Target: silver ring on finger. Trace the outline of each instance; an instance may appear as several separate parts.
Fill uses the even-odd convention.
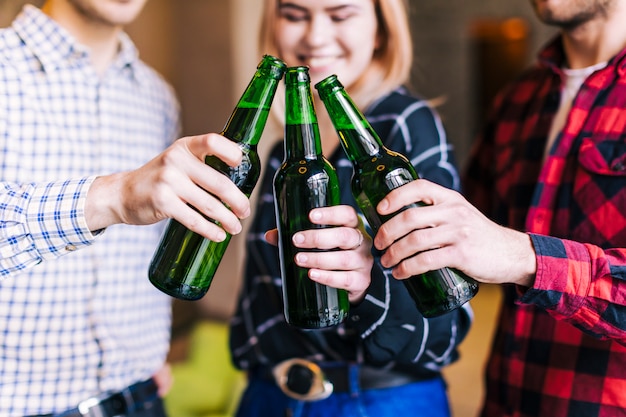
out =
[[[363,234],[359,231],[358,230],[359,236],[359,241],[357,245],[352,248],[352,250],[354,250],[358,248],[363,244],[364,238]]]

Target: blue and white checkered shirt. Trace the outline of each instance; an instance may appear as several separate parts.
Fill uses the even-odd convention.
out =
[[[0,32],[0,416],[21,416],[60,412],[97,393],[118,389],[151,376],[163,364],[169,345],[170,307],[169,298],[154,288],[147,279],[147,266],[159,239],[161,226],[112,226],[96,236],[88,230],[84,217],[85,197],[95,176],[137,168],[163,150],[178,134],[178,105],[172,90],[161,77],[139,60],[136,50],[129,38],[123,35],[117,60],[100,78],[90,64],[87,50],[58,25],[35,7],[27,5],[11,26]]]

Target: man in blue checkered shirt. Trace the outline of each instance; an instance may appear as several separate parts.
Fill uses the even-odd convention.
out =
[[[152,286],[147,277],[147,268],[161,232],[157,222],[171,217],[210,239],[223,240],[226,231],[235,234],[241,230],[239,219],[249,215],[249,201],[235,186],[203,163],[205,155],[212,154],[235,166],[242,156],[236,145],[215,133],[176,140],[179,124],[178,105],[170,86],[153,70],[140,61],[134,46],[121,29],[139,13],[146,0],[47,0],[41,10],[27,5],[10,26],[0,32],[0,416],[62,416],[99,415],[158,416],[164,414],[156,391],[167,388],[158,384],[169,345],[170,299]],[[206,220],[189,205],[223,225],[223,229]]]

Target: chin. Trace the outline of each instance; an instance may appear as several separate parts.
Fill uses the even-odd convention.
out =
[[[309,72],[310,77],[312,86],[313,85],[317,84],[316,83],[321,81],[328,76],[336,74],[338,72],[330,68],[316,68],[314,69],[310,69]]]
[[[145,3],[145,0],[108,0],[99,4],[99,9],[95,12],[100,15],[101,19],[107,21],[112,25],[126,25],[135,20],[140,13]]]

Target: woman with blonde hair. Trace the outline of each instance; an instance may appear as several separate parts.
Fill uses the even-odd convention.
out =
[[[276,237],[272,179],[283,158],[282,140],[275,145],[267,159],[254,219],[248,234],[244,281],[235,316],[231,323],[230,348],[235,365],[248,372],[249,382],[239,406],[237,417],[293,416],[298,417],[333,416],[395,416],[399,413],[445,417],[450,415],[445,384],[441,375],[442,368],[458,359],[457,347],[472,324],[469,305],[437,318],[426,319],[421,315],[401,282],[393,279],[389,270],[379,264],[380,253],[373,249],[371,238],[366,235],[364,241],[358,226],[361,216],[350,190],[352,166],[339,145],[339,139],[321,102],[316,95],[315,102],[324,156],[336,167],[341,187],[342,206],[313,210],[310,216],[315,222],[336,227],[302,232],[298,244],[307,256],[295,259],[299,265],[310,269],[310,278],[321,283],[347,290],[351,304],[349,316],[341,325],[321,331],[304,331],[287,324],[283,315],[282,294]],[[364,113],[387,147],[406,155],[421,176],[446,187],[458,189],[459,181],[452,150],[438,116],[425,100],[411,94],[406,87],[413,59],[406,0],[264,0],[260,38],[260,53],[278,56],[290,66],[308,66],[312,85],[332,74],[336,75]],[[273,105],[275,116],[281,121],[284,114],[284,99],[278,94]]]

